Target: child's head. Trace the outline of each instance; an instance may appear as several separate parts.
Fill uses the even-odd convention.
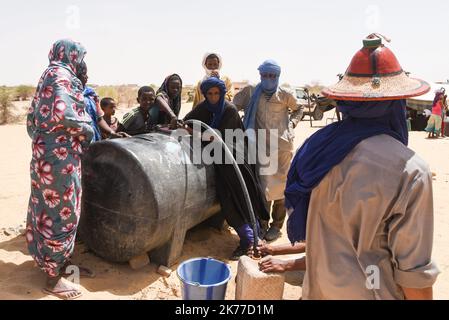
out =
[[[116,104],[115,100],[113,98],[107,97],[100,100],[100,106],[103,111],[105,116],[110,117],[114,115],[115,114]]]
[[[178,97],[181,92],[182,88],[182,82],[181,78],[177,75],[176,74],[169,77],[171,78],[168,79],[167,88],[167,93],[169,97],[173,99],[174,98]]]
[[[219,70],[220,68],[220,60],[217,54],[211,54],[207,56],[207,57],[204,64],[207,70]]]
[[[155,92],[153,88],[148,86],[144,86],[139,89],[138,94],[137,100],[140,105],[140,107],[145,109],[149,109],[150,106],[154,104],[156,97]]]

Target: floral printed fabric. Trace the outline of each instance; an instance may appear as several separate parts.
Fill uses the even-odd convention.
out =
[[[32,140],[32,158],[30,167],[31,181],[31,193],[28,210],[26,239],[30,253],[40,268],[50,276],[58,276],[61,268],[65,265],[73,252],[76,233],[80,215],[81,185],[81,161],[80,156],[92,140],[93,130],[90,125],[90,117],[85,113],[85,109],[82,84],[76,76],[76,70],[83,59],[86,52],[80,44],[69,40],[59,40],[53,46],[49,55],[50,65],[43,74],[38,84],[36,92],[27,116],[27,131]]]

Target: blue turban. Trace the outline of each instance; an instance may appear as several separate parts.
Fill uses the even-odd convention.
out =
[[[225,83],[221,80],[215,77],[210,77],[202,82],[200,87],[201,91],[205,98],[204,104],[206,104],[207,110],[213,114],[212,122],[209,124],[212,128],[217,129],[221,122],[225,107],[225,95],[227,91]],[[215,87],[220,90],[220,99],[217,104],[212,104],[208,101],[207,94],[208,90]]]
[[[272,73],[277,75],[280,76],[281,72],[281,68],[276,61],[270,59],[265,61],[259,66],[258,70],[262,73]]]
[[[279,77],[281,73],[281,67],[273,60],[266,60],[260,65],[258,69],[260,73],[269,73],[277,75],[277,79],[262,79],[261,77],[261,82],[257,85],[254,93],[251,98],[250,102],[245,111],[245,116],[243,121],[246,129],[255,129],[255,118],[260,97],[262,93],[270,94],[274,94],[277,90],[279,85]]]
[[[260,74],[265,73],[269,73],[277,75],[277,79],[269,79],[261,78],[261,85],[263,92],[269,94],[273,94],[277,89],[279,85],[279,77],[281,73],[281,69],[280,67],[275,61],[271,60],[266,60],[263,64],[259,66],[258,70],[259,70]]]
[[[360,142],[370,137],[383,134],[389,135],[404,144],[408,145],[408,132],[406,122],[406,100],[394,100],[392,101],[375,101],[371,102],[361,101],[338,101],[338,108],[343,114],[344,118],[342,121],[332,124],[318,131],[307,140],[297,152],[293,160],[288,174],[285,195],[286,208],[292,211],[287,223],[287,232],[291,243],[306,240],[306,227],[309,203],[312,191],[334,166],[338,165]]]

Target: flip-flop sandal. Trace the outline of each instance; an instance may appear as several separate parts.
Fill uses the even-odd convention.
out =
[[[78,294],[71,296],[65,296],[64,293],[73,292],[77,291],[75,290],[70,290],[55,292],[49,290],[45,288],[42,289],[42,290],[45,294],[54,296],[60,299],[65,300],[74,300],[79,298],[82,296],[82,292],[79,292]]]

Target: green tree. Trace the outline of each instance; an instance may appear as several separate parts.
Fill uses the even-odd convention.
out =
[[[11,94],[9,90],[5,87],[0,87],[0,124],[5,124],[9,122],[12,116],[12,110],[13,106],[11,100]]]
[[[31,98],[33,96],[36,89],[32,86],[25,85],[21,85],[15,88],[15,96],[21,100],[27,100]]]

